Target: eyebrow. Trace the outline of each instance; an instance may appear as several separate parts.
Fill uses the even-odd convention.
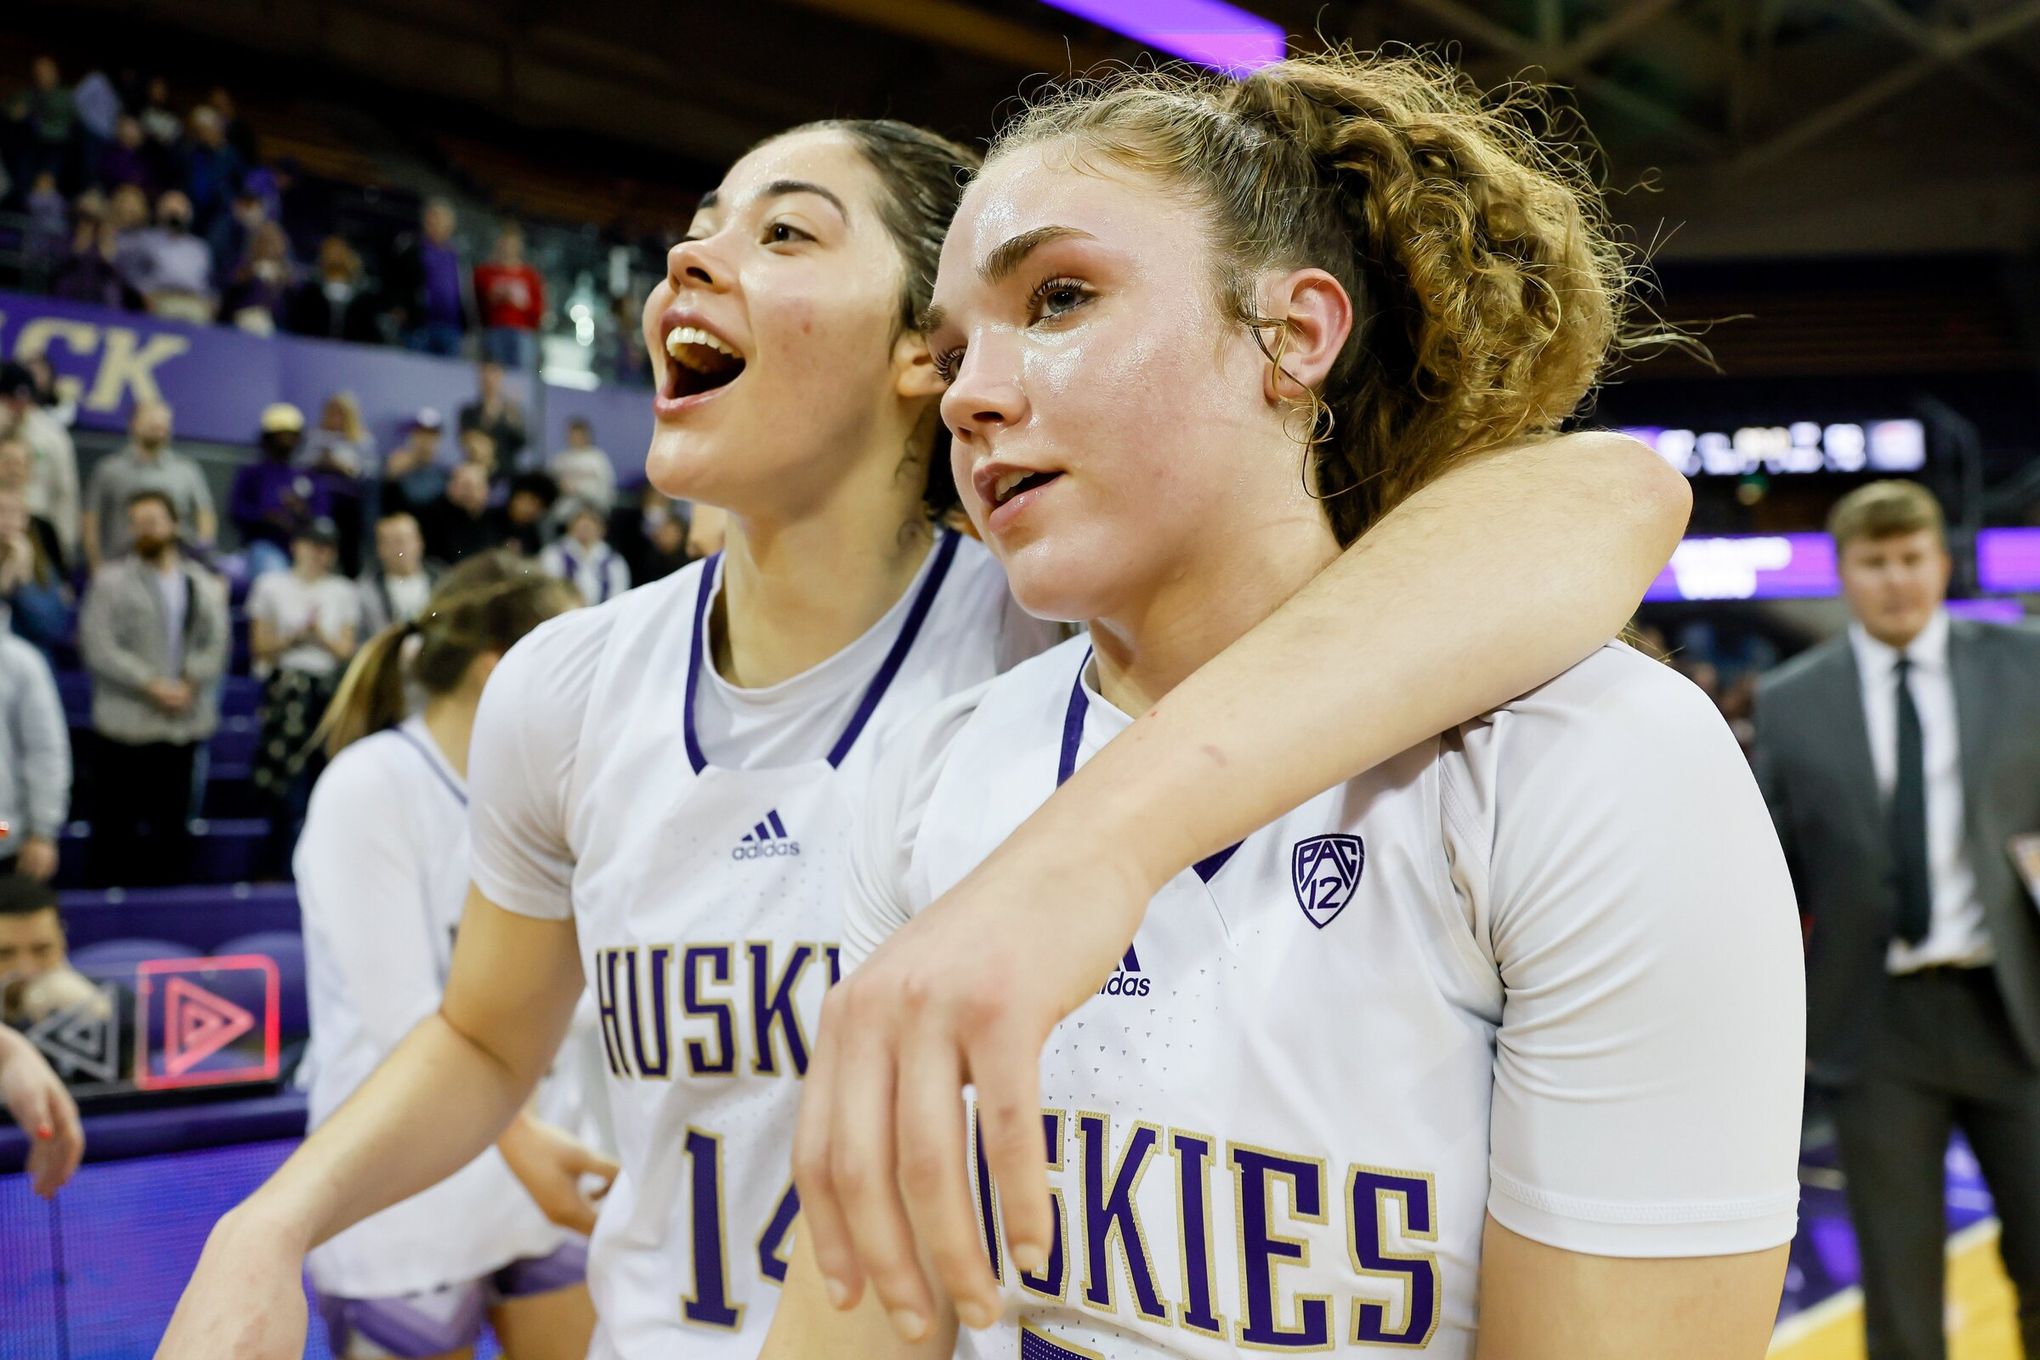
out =
[[[768,184],[751,200],[755,203],[778,197],[796,194],[812,194],[827,200],[847,222],[850,215],[842,199],[831,190],[814,182],[791,179],[781,179]],[[696,212],[710,211],[719,206],[721,198],[719,190],[711,190],[703,195],[697,203]]]
[[[1033,251],[1056,240],[1076,237],[1093,240],[1090,233],[1074,227],[1061,225],[1048,225],[1025,232],[1006,241],[991,251],[978,269],[979,276],[988,284],[997,284],[1012,274]]]
[[[1013,274],[1032,252],[1054,241],[1069,238],[1095,239],[1091,233],[1078,228],[1062,225],[1047,225],[1021,234],[1006,241],[992,251],[978,269],[979,276],[988,284],[997,284]],[[931,305],[919,315],[917,328],[923,335],[933,333],[947,320],[947,313],[942,307]]]

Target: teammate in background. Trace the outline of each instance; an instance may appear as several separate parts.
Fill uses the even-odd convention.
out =
[[[471,747],[475,880],[442,1004],[261,1191],[217,1225],[159,1355],[295,1356],[302,1342],[295,1263],[311,1245],[462,1166],[511,1120],[550,1059],[586,977],[600,1004],[622,1171],[601,1212],[588,1268],[599,1320],[594,1357],[754,1355],[768,1325],[791,1244],[790,1146],[799,1082],[834,959],[849,828],[874,754],[914,715],[1049,643],[1049,629],[1019,613],[984,548],[936,524],[956,502],[933,362],[916,329],[968,151],[896,122],[815,125],[769,140],[745,156],[707,199],[644,310],[645,340],[662,375],[647,471],[664,493],[728,508],[727,546],[721,557],[542,627],[507,657],[490,681]],[[1336,759],[1349,774],[1560,671],[1618,628],[1667,557],[1686,515],[1683,482],[1630,441],[1586,436],[1462,469],[1384,525],[1323,583],[1351,605],[1336,635],[1259,639],[1244,666],[1331,667],[1360,722],[1270,745],[1235,771],[1239,815],[1265,819],[1293,801],[1286,761]],[[1171,817],[1183,791],[1160,784],[1129,791]],[[1214,701],[1240,711],[1251,688],[1224,685]],[[1064,904],[1082,938],[1088,903]],[[1595,533],[1571,520],[1586,505]]]
[[[316,784],[294,862],[304,926],[312,1018],[310,1120],[316,1129],[418,1023],[440,1005],[468,882],[467,773],[470,738],[484,683],[504,652],[540,623],[579,604],[571,590],[511,553],[493,552],[468,559],[442,581],[417,619],[388,626],[367,644],[347,675],[327,717],[326,747],[332,760]],[[508,1354],[522,1360],[581,1360],[592,1332],[593,1313],[584,1282],[586,1243],[552,1224],[493,1149],[429,1188],[364,1220],[313,1249],[306,1261],[336,1357],[433,1357],[470,1355],[485,1315]],[[541,1144],[569,1160],[557,1176],[572,1214],[575,1175],[615,1170],[553,1128],[522,1118],[504,1138]],[[538,1112],[555,1123],[576,1123],[576,1110],[557,1098],[555,1077],[539,1090]],[[407,717],[409,684],[426,695],[423,712]],[[582,1233],[592,1226],[592,1208],[580,1206]]]
[[[1611,644],[1544,685],[1320,795],[1161,883],[1120,972],[1049,1038],[1029,1123],[1059,1175],[1045,1248],[1004,1241],[988,1166],[956,1110],[963,1072],[908,1050],[894,1084],[812,1069],[806,1098],[838,1142],[901,1142],[900,1175],[844,1180],[808,1109],[796,1154],[804,1221],[767,1357],[948,1357],[967,1319],[966,1356],[1076,1357],[1402,1348],[1462,1360],[1754,1360],[1765,1353],[1795,1220],[1804,999],[1791,886],[1754,779],[1710,702],[1667,668]],[[1584,398],[1623,331],[1625,269],[1586,174],[1435,60],[1340,54],[1268,66],[1242,82],[1141,72],[1047,101],[1007,131],[965,199],[946,243],[927,327],[966,507],[1030,613],[1091,623],[1081,637],[948,704],[887,745],[852,853],[848,964],[961,879],[1095,752],[1335,562],[1343,549],[1459,461],[1500,438],[1554,429]],[[852,976],[830,996],[818,1044],[842,1049],[896,1024],[883,1008],[918,998]],[[855,1294],[846,1264],[853,1241],[873,1287],[849,1319],[830,1310]],[[1040,929],[1060,938],[1064,909],[1044,894]]]

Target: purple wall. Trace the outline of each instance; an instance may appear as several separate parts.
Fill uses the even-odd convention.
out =
[[[338,390],[353,391],[381,450],[390,449],[420,407],[438,407],[450,425],[459,406],[473,399],[476,384],[472,364],[389,348],[286,336],[259,338],[228,327],[195,326],[114,310],[0,291],[0,352],[15,357],[45,352],[61,380],[76,390],[82,428],[123,430],[137,398],[161,396],[174,406],[177,432],[185,438],[239,444],[254,443],[262,408],[276,400],[294,403],[315,423],[326,397]],[[547,452],[563,445],[565,421],[574,414],[587,417],[626,485],[642,479],[642,461],[651,428],[650,393],[643,389],[611,388],[588,391],[535,383],[528,374],[509,378]]]

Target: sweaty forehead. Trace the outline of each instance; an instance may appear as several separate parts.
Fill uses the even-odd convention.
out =
[[[1066,147],[1051,144],[1022,148],[996,157],[969,187],[944,246],[936,300],[957,296],[980,284],[979,271],[1003,243],[1046,227],[1070,228],[1095,238],[1101,245],[1127,250],[1177,251],[1196,248],[1194,233],[1183,229],[1185,214],[1170,211],[1157,186],[1101,157],[1075,158]]]

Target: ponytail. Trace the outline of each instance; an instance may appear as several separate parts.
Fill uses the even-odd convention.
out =
[[[403,654],[405,644],[419,632],[416,622],[395,623],[379,631],[357,652],[345,672],[310,744],[323,747],[329,759],[357,740],[400,723],[408,713]]]
[[[577,591],[510,549],[497,549],[467,558],[440,581],[417,620],[384,628],[362,648],[348,668],[311,743],[323,746],[329,759],[355,741],[399,724],[410,712],[410,690],[414,686],[431,698],[451,693],[465,683],[476,660],[485,654],[502,654],[540,624],[581,604]]]

